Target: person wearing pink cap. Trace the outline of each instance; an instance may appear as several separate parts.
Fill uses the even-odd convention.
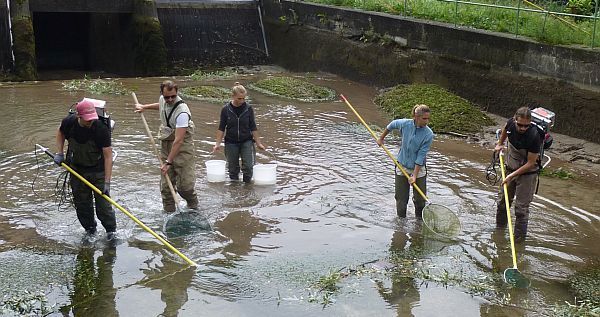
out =
[[[58,151],[54,157],[54,162],[60,166],[63,161],[92,184],[101,190],[103,194],[110,196],[110,183],[112,172],[112,156],[111,137],[109,128],[98,120],[98,115],[94,103],[90,100],[85,98],[76,104],[76,112],[63,119],[57,133],[56,140]],[[115,214],[109,202],[75,177],[71,177],[70,182],[76,211],[78,219],[88,235],[95,235],[97,223],[94,214],[94,203],[96,208],[96,214],[107,233],[107,240],[115,240],[116,223]],[[67,156],[63,154],[66,139],[68,143]]]

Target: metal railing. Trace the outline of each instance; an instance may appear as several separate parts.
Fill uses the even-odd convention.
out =
[[[547,22],[549,17],[555,18],[577,32],[581,32],[592,38],[589,42],[590,48],[597,47],[596,38],[597,23],[599,18],[598,9],[600,0],[595,0],[594,15],[584,15],[561,12],[547,10],[542,7],[530,2],[527,0],[518,0],[517,6],[504,5],[458,0],[434,0],[436,1],[454,4],[454,26],[457,27],[460,25],[460,13],[459,6],[470,6],[483,7],[515,11],[514,31],[508,33],[517,35],[532,36],[530,34],[520,33],[519,26],[522,12],[544,14],[543,22],[541,26],[541,33],[542,37],[545,35]],[[588,19],[592,21],[593,26],[590,32],[580,27],[576,24],[562,17],[568,17],[581,20]],[[412,16],[413,14],[410,9],[410,0],[403,0],[404,4],[404,9],[402,13],[407,16]],[[534,7],[534,8],[525,7],[524,4]],[[475,25],[474,28],[480,28]]]

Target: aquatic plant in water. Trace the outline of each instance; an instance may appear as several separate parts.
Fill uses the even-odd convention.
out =
[[[217,70],[209,72],[201,70],[195,70],[193,73],[188,76],[190,79],[195,80],[215,80],[228,79],[233,77],[237,74],[236,73],[231,71],[225,70]]]
[[[86,91],[95,94],[110,94],[121,95],[128,94],[129,90],[125,88],[122,84],[116,80],[112,79],[92,79],[85,75],[84,79],[78,79],[65,82],[62,82],[63,89],[69,91]]]
[[[223,87],[215,86],[204,85],[200,86],[185,87],[180,89],[180,93],[182,97],[189,99],[196,100],[200,100],[223,104],[229,101],[231,96],[231,90]]]
[[[575,178],[575,177],[572,173],[561,168],[553,169],[553,170],[545,168],[543,170],[542,168],[540,175],[545,176],[557,178],[565,180]]]
[[[336,95],[335,91],[327,87],[319,86],[298,78],[286,77],[270,77],[249,85],[250,88],[269,95],[309,102],[324,101],[335,99]]]
[[[56,304],[54,305],[49,305],[46,296],[43,292],[34,292],[24,291],[24,292],[10,296],[6,294],[0,303],[0,315],[5,316],[20,316],[24,315],[39,316],[46,316],[54,312]]]
[[[428,105],[431,110],[431,118],[429,126],[436,133],[452,132],[463,133],[471,133],[480,131],[485,126],[493,125],[494,123],[488,116],[478,109],[468,101],[447,91],[439,86],[431,84],[416,84],[412,85],[399,85],[385,91],[375,98],[374,102],[395,118],[412,118],[412,108],[417,104],[423,104]]]

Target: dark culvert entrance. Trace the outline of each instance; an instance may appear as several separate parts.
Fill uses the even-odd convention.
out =
[[[90,54],[89,45],[90,25],[89,21],[90,17],[90,13],[79,13],[33,12],[33,23],[35,38],[37,67],[39,71],[52,70],[72,70],[85,71],[90,70]]]

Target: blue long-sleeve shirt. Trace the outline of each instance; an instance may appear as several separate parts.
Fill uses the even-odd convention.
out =
[[[396,119],[389,123],[386,129],[389,131],[398,130],[402,137],[401,147],[397,155],[398,162],[408,169],[414,169],[415,165],[425,166],[426,155],[430,148],[434,135],[432,130],[428,126],[422,127],[417,127],[413,119]]]

